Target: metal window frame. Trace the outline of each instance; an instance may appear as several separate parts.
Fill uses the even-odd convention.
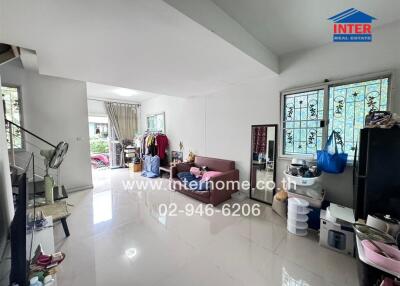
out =
[[[284,90],[280,92],[280,116],[279,137],[282,142],[278,148],[279,152],[278,158],[281,159],[298,158],[310,160],[316,159],[315,155],[305,154],[284,154],[283,145],[284,147],[284,116],[285,112],[284,108],[285,96],[297,93],[307,92],[319,90],[324,90],[324,97],[323,118],[325,125],[322,129],[322,142],[326,142],[328,136],[329,116],[329,101],[330,97],[329,92],[330,87],[341,85],[352,84],[367,81],[388,78],[388,86],[387,109],[391,111],[392,105],[392,93],[393,85],[392,87],[393,70],[387,70],[384,71],[349,77],[345,79],[336,80],[320,83],[312,84]]]
[[[17,89],[19,106],[20,118],[20,120],[19,125],[23,127],[24,125],[24,117],[23,104],[22,91],[22,87],[19,85],[12,84],[6,83],[4,83],[0,85],[0,88],[4,87],[9,88],[13,88]],[[21,147],[19,148],[15,148],[13,149],[17,152],[25,150],[26,145],[25,136],[25,132],[21,132]]]
[[[283,139],[284,133],[284,116],[285,112],[284,108],[285,98],[286,96],[298,93],[309,92],[323,90],[324,92],[323,120],[326,122],[326,118],[328,114],[326,112],[326,95],[327,89],[326,85],[322,84],[316,85],[311,85],[307,87],[303,87],[296,89],[285,90],[281,92],[280,97],[280,123],[279,134],[282,144],[279,144],[279,158],[297,158],[312,159],[315,155],[307,154],[284,154],[284,137]],[[323,128],[322,137],[323,143],[326,139],[325,128]]]
[[[165,116],[165,112],[157,112],[159,113],[155,113],[146,115],[146,130],[149,130],[148,121],[149,118],[159,116],[157,115],[162,115],[163,117],[163,129],[165,130],[161,130],[164,133],[166,133],[166,124],[165,120],[166,120]],[[160,131],[160,130],[156,130],[159,131]]]

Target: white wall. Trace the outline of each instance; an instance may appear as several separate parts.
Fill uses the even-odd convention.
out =
[[[24,127],[52,143],[56,145],[59,141],[63,140],[69,143],[69,149],[65,160],[61,166],[61,170],[62,182],[70,192],[92,186],[89,145],[88,118],[86,90],[86,85],[84,82],[40,75],[38,73],[24,70],[17,60],[0,67],[0,74],[5,85],[16,85],[21,87],[23,116]],[[45,145],[40,145],[41,148],[49,148]],[[35,144],[41,144],[35,140]]]
[[[182,141],[184,146],[184,156],[187,156],[190,150],[198,154],[205,154],[205,97],[198,97],[190,99],[190,100],[182,98],[166,96],[160,96],[160,97],[143,102],[141,110],[142,118],[141,123],[142,121],[141,131],[146,130],[146,116],[165,111],[166,133],[168,135],[170,142],[170,150],[179,150],[179,142]]]
[[[392,82],[392,111],[400,112],[399,76],[400,66],[400,23],[395,23],[374,32],[374,39],[372,43],[334,43],[311,50],[289,55],[281,60],[281,74],[273,79],[258,79],[242,84],[208,95],[186,99],[178,99],[171,97],[161,97],[145,101],[142,105],[143,116],[150,113],[166,111],[166,129],[173,149],[177,149],[180,139],[185,143],[185,157],[190,149],[202,155],[235,160],[242,180],[249,178],[250,160],[251,124],[268,124],[279,123],[280,97],[279,92],[288,88],[320,82],[327,78],[331,80],[388,70],[394,70]],[[345,205],[352,205],[352,182],[351,167],[345,173],[338,175],[324,175],[323,183],[327,191],[327,199]],[[287,161],[280,159],[278,163],[277,173],[280,180]],[[281,138],[277,137],[280,145]]]
[[[88,115],[91,116],[107,116],[106,110],[105,109],[104,102],[96,100],[87,99],[88,111]]]

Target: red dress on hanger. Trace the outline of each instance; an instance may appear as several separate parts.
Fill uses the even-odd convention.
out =
[[[157,153],[161,160],[165,158],[166,148],[167,150],[168,144],[168,139],[166,135],[162,134],[156,136]]]

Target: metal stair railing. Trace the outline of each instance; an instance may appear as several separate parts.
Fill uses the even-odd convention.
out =
[[[36,159],[38,163],[39,162],[43,162],[44,157],[31,149],[33,148],[28,148],[31,150],[20,149],[22,150],[15,151],[14,147],[13,162],[12,166],[13,166],[22,171],[24,170],[24,167],[21,167],[27,165],[30,158],[28,155],[32,154]],[[21,141],[22,139],[26,149],[27,144],[28,145],[39,151],[43,149],[25,138],[22,138],[22,136],[17,136],[14,134],[12,138],[13,142],[15,138],[19,138]],[[44,165],[39,167],[37,162],[36,164],[36,168],[43,172],[41,173],[37,172],[36,175],[42,179],[46,172],[46,169]],[[49,168],[49,172],[54,172],[54,170]],[[53,175],[57,176],[57,174],[50,174]],[[26,158],[23,157],[28,157]]]
[[[44,157],[40,154],[40,150],[46,149],[54,149],[57,147],[48,141],[30,131],[15,123],[5,118],[6,128],[9,134],[9,148],[10,165],[18,171],[22,172],[26,171],[24,166],[28,166],[36,171],[34,172],[27,172],[27,174],[33,174],[32,177],[28,177],[28,182],[34,182],[39,183],[44,180],[44,176],[46,175],[46,167],[44,161]],[[62,185],[61,180],[60,168],[54,169],[48,168],[48,173],[54,179],[56,187],[55,188],[58,192],[54,197],[65,197],[65,189]],[[15,148],[15,142],[17,138],[21,141],[22,148]],[[31,156],[34,157],[33,166],[31,161]],[[29,135],[33,137],[32,140],[28,140]],[[13,132],[16,128],[21,132]],[[33,140],[37,140],[37,143],[32,143]],[[63,190],[64,194],[60,194]],[[41,144],[45,146],[40,147]]]

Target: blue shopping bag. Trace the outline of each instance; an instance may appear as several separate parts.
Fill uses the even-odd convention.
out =
[[[343,172],[346,166],[347,162],[348,154],[343,152],[343,146],[341,144],[341,152],[339,153],[337,145],[337,140],[338,134],[333,130],[327,141],[323,150],[317,150],[317,167],[321,170],[327,173],[332,173],[337,174]]]

